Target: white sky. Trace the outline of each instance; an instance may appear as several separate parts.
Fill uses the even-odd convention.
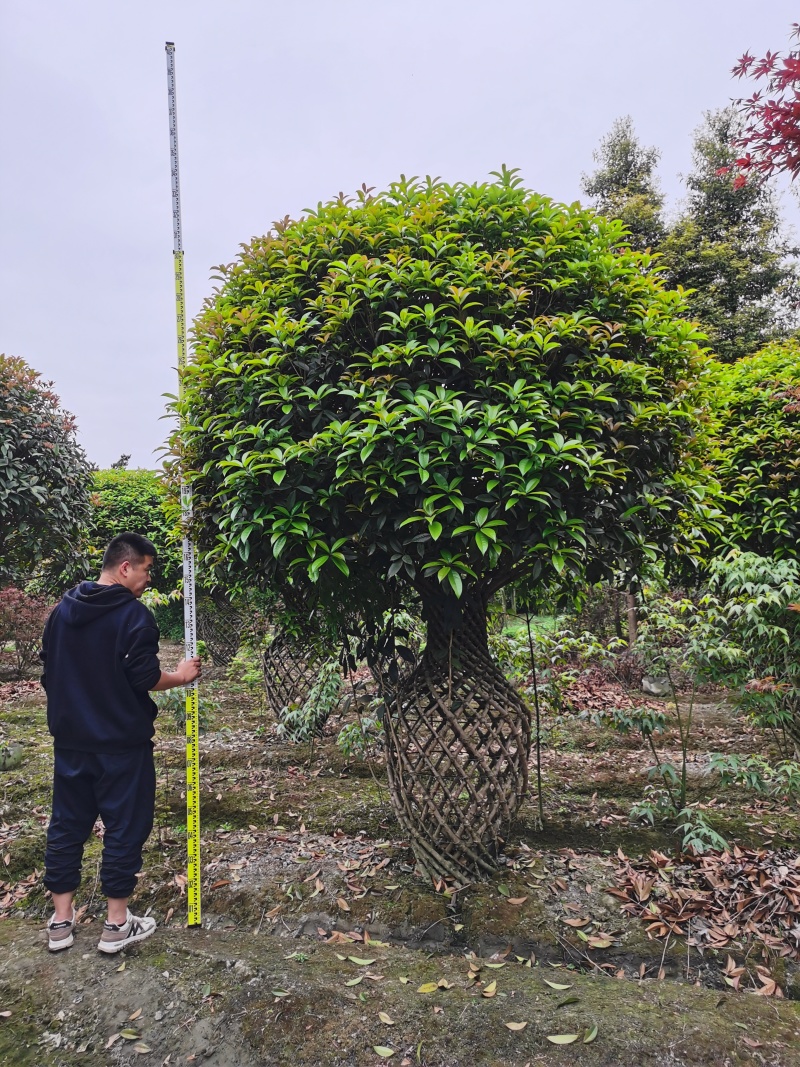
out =
[[[728,72],[743,51],[785,50],[800,9],[790,0],[661,0],[561,0],[301,0],[281,5],[260,0],[142,0],[126,4],[95,0],[8,0],[0,13],[0,351],[20,356],[54,382],[65,406],[77,416],[81,441],[91,460],[104,467],[126,451],[135,465],[153,467],[167,432],[162,394],[176,389],[165,40],[176,42],[181,177],[189,317],[211,290],[210,267],[234,259],[239,243],[266,231],[274,220],[364,183],[382,188],[401,173],[440,175],[448,180],[483,180],[502,163],[520,167],[527,187],[568,202],[580,197],[580,173],[592,169],[592,151],[619,115],[631,114],[642,141],[662,149],[661,182],[671,205],[682,192],[677,174],[689,169],[691,136],[705,109],[723,106],[744,88]]]

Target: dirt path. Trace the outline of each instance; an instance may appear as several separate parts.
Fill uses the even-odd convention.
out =
[[[160,929],[151,940],[114,958],[96,953],[97,928],[82,927],[73,948],[55,957],[47,954],[39,924],[13,919],[0,923],[0,1009],[12,1013],[0,1020],[0,1063],[41,1067],[201,1063],[222,1067],[255,1067],[259,1065],[374,1065],[380,1063],[449,1067],[522,1067],[533,1064],[632,1067],[639,1064],[724,1066],[747,1062],[787,1067],[800,1064],[800,1004],[721,992],[675,982],[627,981],[541,965],[527,968],[514,959],[481,961],[446,954],[432,958],[402,947],[329,945],[296,939],[291,943],[266,931]],[[576,1044],[561,1048],[546,1039],[555,1034],[579,1034]],[[380,1058],[373,1046],[395,1050],[389,1059]],[[524,1030],[510,1031],[507,1022],[528,1023]],[[597,1026],[597,1037],[588,1045],[582,1040]],[[429,982],[435,992],[418,993]],[[394,1024],[380,1020],[383,1011]]]
[[[102,957],[95,950],[102,913],[97,884],[102,825],[88,843],[78,904],[85,908],[75,946],[60,956],[48,956],[41,927],[50,909],[40,880],[53,760],[40,691],[25,685],[0,702],[0,736],[21,742],[25,762],[0,780],[0,1065],[112,1067],[117,1064],[307,1065],[369,1067],[506,1067],[583,1065],[800,1065],[800,962],[786,940],[763,941],[764,927],[730,933],[709,925],[662,938],[648,932],[649,916],[626,914],[612,894],[627,856],[640,865],[655,848],[681,864],[673,828],[635,824],[629,816],[631,802],[642,795],[649,757],[635,737],[621,736],[576,713],[549,722],[543,769],[545,826],[538,825],[536,797],[526,798],[493,879],[460,889],[423,883],[393,815],[381,762],[346,761],[333,743],[337,724],[313,750],[279,742],[242,687],[218,682],[212,726],[200,741],[204,930],[185,930],[185,854],[184,741],[170,721],[159,723],[157,819],[134,902],[159,920],[158,934],[120,959]],[[793,803],[722,788],[708,768],[710,751],[758,752],[759,737],[721,701],[710,699],[699,707],[690,760],[690,797],[731,841],[795,861],[800,819]],[[675,754],[676,737],[669,731],[659,739],[662,752]],[[729,988],[733,966],[746,968],[738,992]],[[574,1043],[561,1047],[546,1040],[558,1034],[577,1035]],[[652,900],[662,904],[670,885],[658,883]]]

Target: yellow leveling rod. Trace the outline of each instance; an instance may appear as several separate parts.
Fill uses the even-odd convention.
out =
[[[199,735],[199,695],[196,681],[186,687],[186,773],[188,888],[188,926],[201,926],[200,798]],[[174,256],[178,363],[180,381],[179,392],[183,395],[183,373],[187,361],[184,267],[181,220],[178,149],[174,43],[166,42],[168,84]],[[185,655],[187,659],[197,655],[196,635],[195,564],[194,545],[186,535],[183,540],[183,578]],[[192,513],[191,487],[182,482],[180,491],[183,528],[188,531]]]

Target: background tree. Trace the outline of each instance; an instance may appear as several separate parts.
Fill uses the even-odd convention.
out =
[[[158,553],[152,573],[152,588],[164,593],[172,592],[179,586],[182,575],[182,551],[180,543],[176,541],[173,524],[166,511],[167,492],[164,484],[155,472],[142,469],[129,470],[119,467],[106,470],[96,471],[92,477],[90,532],[87,550],[92,570],[98,571],[106,545],[117,534],[127,531],[140,532],[152,541]]]
[[[86,522],[90,513],[89,488],[92,469],[75,437],[74,417],[62,409],[51,383],[45,381],[21,359],[0,354],[0,583],[24,582],[37,569],[52,588],[64,588],[83,565],[80,549]]]
[[[644,147],[637,137],[631,116],[625,116],[616,120],[610,132],[601,142],[593,157],[598,166],[594,173],[582,176],[582,189],[598,213],[621,220],[629,231],[630,246],[638,250],[657,249],[665,235],[665,227],[662,215],[663,201],[655,172],[660,153],[656,147]]]
[[[765,177],[756,173],[747,183],[738,182],[733,171],[736,154],[732,143],[742,130],[741,120],[732,107],[708,114],[695,136],[692,172],[685,178],[688,191],[686,206],[662,246],[669,285],[695,290],[688,297],[689,312],[700,321],[718,358],[726,362],[751,354],[776,336],[785,336],[795,325],[799,275],[793,261],[798,251],[788,245],[781,232],[781,219],[773,189]]]
[[[710,421],[710,466],[714,477],[720,482],[721,496],[717,503],[729,517],[723,532],[723,545],[732,545],[744,551],[775,558],[800,558],[800,341],[794,340],[773,344],[758,353],[733,364],[711,366],[709,402]]]
[[[127,470],[131,455],[122,453],[119,458],[110,465],[110,470]]]
[[[505,169],[493,184],[473,185],[401,180],[376,198],[363,188],[355,204],[340,198],[250,244],[229,268],[195,324],[195,355],[183,378],[184,433],[172,446],[194,487],[195,535],[207,563],[242,583],[301,592],[339,621],[351,615],[366,633],[392,605],[418,601],[427,626],[427,646],[418,667],[400,685],[385,718],[389,783],[397,816],[427,873],[470,878],[492,869],[500,843],[527,787],[530,715],[489,654],[486,635],[486,601],[502,585],[525,574],[543,582],[585,571],[593,580],[673,546],[677,521],[690,493],[679,467],[694,425],[690,383],[698,360],[695,328],[682,317],[682,301],[646,269],[649,259],[622,246],[623,225],[527,192]]]
[[[732,143],[742,154],[734,161],[743,174],[754,172],[768,176],[785,170],[794,179],[800,172],[800,52],[795,49],[784,56],[770,52],[758,59],[746,53],[732,70],[735,77],[766,81],[766,95],[757,89],[750,98],[737,100],[743,122]],[[800,25],[792,24],[792,38],[800,40]],[[738,185],[744,184],[744,176],[738,175]]]

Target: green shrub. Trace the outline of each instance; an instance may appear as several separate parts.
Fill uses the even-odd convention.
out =
[[[710,471],[720,484],[721,494],[717,502],[729,519],[721,537],[724,543],[764,556],[800,558],[800,340],[796,339],[771,345],[757,354],[728,365],[712,365],[710,398]]]
[[[103,551],[110,540],[119,533],[129,531],[141,533],[152,541],[158,553],[152,573],[153,579],[152,588],[163,593],[168,593],[178,587],[182,578],[182,550],[180,542],[175,539],[172,525],[165,511],[166,488],[155,472],[141,469],[113,469],[94,472],[92,481],[90,537],[87,548],[94,571],[99,571]],[[178,606],[163,616],[171,629]]]
[[[346,724],[341,729],[337,737],[337,746],[346,758],[356,757],[362,759],[366,758],[370,751],[377,749],[383,743],[384,735],[384,728],[381,719],[375,715],[367,714],[358,716],[356,721]]]
[[[795,798],[800,796],[800,762],[785,760],[773,764],[759,755],[740,756],[733,754],[712,753],[710,759],[710,769],[719,774],[723,785],[735,785],[765,796]]]
[[[186,690],[183,686],[155,693],[154,698],[160,713],[168,718],[176,733],[181,733],[185,730],[186,720]],[[204,688],[200,695],[198,704],[199,710],[199,728],[201,732],[205,732],[211,727],[215,715],[219,712],[220,708],[218,701]]]
[[[275,733],[280,737],[296,743],[312,741],[316,737],[320,735],[329,716],[338,705],[342,689],[341,671],[338,658],[330,658],[319,666],[317,680],[313,685],[303,703],[291,706],[280,713]]]
[[[21,359],[0,354],[0,584],[25,584],[33,572],[38,572],[43,587],[49,591],[63,591],[83,569],[85,561],[79,550],[90,509],[89,492],[91,468],[75,436],[76,425],[73,416],[62,409],[51,383],[46,382]]]
[[[702,677],[733,689],[742,708],[761,726],[770,731],[784,754],[800,751],[800,581],[800,561],[787,558],[778,560],[747,553],[733,552],[711,564],[710,591],[700,600],[700,609],[689,652],[690,660]]]

